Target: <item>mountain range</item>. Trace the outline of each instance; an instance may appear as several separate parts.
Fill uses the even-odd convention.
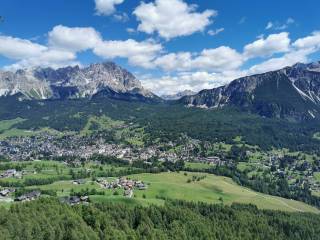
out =
[[[18,94],[22,94],[29,99],[57,99],[94,97],[98,95],[105,95],[117,98],[127,98],[129,97],[141,99],[151,99],[156,97],[153,93],[143,88],[139,80],[131,73],[117,65],[111,62],[93,64],[82,69],[78,66],[61,68],[56,70],[51,68],[36,68],[19,70],[15,72],[5,71],[0,72],[0,96],[8,96]]]
[[[198,93],[190,91],[185,91],[172,95],[161,96],[163,99],[190,107],[196,107],[210,109],[214,109],[226,107],[236,107],[244,111],[258,114],[264,117],[285,119],[291,121],[299,121],[320,118],[320,62],[306,64],[299,63],[279,70],[237,79],[224,86],[208,90],[203,90]],[[104,97],[109,97],[117,99],[159,102],[163,100],[143,87],[140,81],[132,73],[111,62],[93,64],[87,67],[81,68],[79,66],[56,69],[48,68],[35,68],[18,70],[14,72],[6,71],[0,71],[0,96],[10,96],[18,94],[22,95],[27,99],[70,99]]]
[[[292,121],[300,121],[308,119],[320,118],[320,62],[314,62],[316,63],[306,64],[299,63],[279,70],[241,78],[233,81],[227,85],[208,90],[203,90],[196,94],[191,96],[185,96],[178,101],[190,107],[215,108],[220,108],[228,106],[234,106],[247,111],[253,112],[265,117],[269,117],[286,119]]]

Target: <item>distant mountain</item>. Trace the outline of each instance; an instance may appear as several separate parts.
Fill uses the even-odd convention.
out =
[[[108,96],[118,98],[133,99],[159,99],[153,93],[143,88],[139,80],[134,77],[130,72],[111,62],[93,64],[88,67],[82,68],[78,66],[61,68],[56,70],[51,68],[41,68],[25,69],[14,72],[6,71],[7,72],[0,71],[0,96],[14,95],[19,93],[30,99],[55,99],[78,98],[91,98],[97,96]]]
[[[226,106],[235,106],[258,114],[262,116],[269,117],[281,118],[293,121],[299,121],[309,119],[320,118],[320,62],[314,62],[316,63],[306,64],[299,63],[292,66],[280,70],[252,76],[244,77],[233,81],[228,85],[208,90],[204,90],[195,95],[183,97],[179,102],[191,107],[214,108],[220,108]]]
[[[197,94],[196,93],[196,92],[189,90],[184,90],[184,91],[176,93],[177,94],[167,95],[162,95],[161,97],[166,100],[177,100],[185,96],[189,96]]]

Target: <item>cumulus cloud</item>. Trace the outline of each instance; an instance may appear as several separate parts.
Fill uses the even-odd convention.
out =
[[[134,11],[133,13],[137,18],[140,23],[138,27],[138,30],[145,33],[152,34],[156,32],[162,37],[168,40],[176,37],[183,36],[187,36],[192,34],[196,32],[203,31],[207,26],[211,24],[211,18],[217,15],[217,12],[214,10],[207,10],[201,13],[196,11],[196,5],[189,5],[182,0],[157,0],[154,2],[146,3],[142,2]]]
[[[72,28],[60,25],[54,27],[52,31],[50,31],[48,35],[49,37],[49,45],[54,48],[67,50],[76,52],[86,50],[94,47],[102,41],[100,34],[94,28],[88,27],[74,27]]]
[[[260,73],[277,70],[287,66],[290,66],[296,63],[300,62],[305,63],[311,61],[308,57],[312,54],[320,50],[320,32],[313,32],[312,35],[302,38],[298,39],[291,44],[289,52],[280,57],[274,58],[269,59],[263,62],[253,66],[248,70],[247,74],[253,74]]]
[[[225,46],[223,46],[213,49],[206,49],[201,52],[200,56],[196,57],[193,62],[196,67],[199,68],[210,69],[214,71],[223,71],[235,69],[239,67],[243,64],[243,59],[242,55],[235,50],[229,47]]]
[[[11,65],[5,67],[6,70],[14,70],[40,66],[43,67],[50,67],[57,68],[67,66],[80,65],[80,64],[76,59],[76,55],[72,52],[63,51],[57,50],[48,50],[37,56],[31,57],[23,59]]]
[[[320,47],[320,31],[315,31],[317,32],[313,32],[311,36],[308,36],[304,38],[301,38],[297,40],[293,43],[293,46],[299,49],[306,49],[310,48],[315,49],[319,49]]]
[[[290,43],[289,33],[285,32],[281,32],[283,33],[269,35],[267,38],[262,38],[254,42],[249,44],[244,47],[244,56],[248,58],[263,57],[267,57],[271,56],[276,53],[287,52],[289,51]]]
[[[96,14],[99,15],[103,15],[107,16],[113,14],[116,10],[115,6],[123,3],[125,1],[123,0],[95,0],[96,10]]]
[[[94,49],[94,53],[99,56],[108,59],[112,59],[117,57],[124,58],[128,58],[129,62],[134,65],[143,67],[147,68],[151,67],[151,62],[162,49],[162,45],[154,42],[155,41],[148,41],[138,42],[132,39],[129,39],[125,41],[104,41],[97,45]]]
[[[172,53],[164,55],[156,59],[154,62],[155,65],[167,71],[180,70],[180,71],[197,69],[198,70],[205,70],[218,71],[218,72],[230,70],[235,69],[241,66],[243,62],[243,56],[235,50],[225,46],[222,46],[214,49],[204,49],[201,53],[193,55],[189,52]]]
[[[182,52],[165,54],[159,57],[154,61],[154,65],[163,69],[166,71],[189,71],[189,70],[221,72],[239,69],[247,60],[259,57],[270,57],[277,53],[286,53],[290,51],[290,41],[289,34],[285,32],[282,33],[269,35],[268,37],[259,39],[245,46],[242,54],[227,46],[223,46],[212,49],[205,49],[199,53]]]
[[[58,25],[53,28],[48,34],[48,46],[44,46],[27,40],[5,36],[0,36],[0,54],[11,59],[18,60],[18,62],[10,67],[15,68],[21,67],[44,66],[50,66],[54,67],[66,65],[73,65],[76,63],[77,53],[87,50],[92,50],[96,55],[105,59],[126,58],[133,65],[148,68],[152,67],[154,59],[162,52],[162,45],[152,40],[147,40],[140,42],[132,39],[124,40],[107,41],[103,40],[99,32],[90,27],[69,27]]]
[[[17,60],[17,62],[9,66],[3,67],[8,70],[14,70],[22,68],[26,68],[40,66],[48,67],[49,66],[56,67],[69,65],[75,62],[76,56],[73,52],[67,51],[55,50],[45,46],[32,42],[28,40],[18,38],[14,38],[10,36],[0,36],[0,55],[7,57],[7,58]]]
[[[192,63],[192,56],[190,52],[180,52],[178,53],[171,53],[158,57],[154,62],[155,66],[159,67],[165,70],[165,71],[182,70],[188,69],[192,66],[191,61]]]
[[[142,82],[144,86],[159,95],[168,94],[173,94],[181,91],[188,90],[199,91],[205,89],[209,89],[217,87],[224,85],[237,78],[244,75],[239,71],[227,71],[223,73],[215,73],[204,71],[198,71],[194,72],[181,72],[175,75],[166,75],[161,77],[143,76],[138,77]]]
[[[304,50],[299,50],[290,52],[281,57],[269,59],[259,64],[252,66],[247,72],[248,75],[262,73],[270,71],[278,70],[285,67],[290,66],[291,66],[296,63],[301,62],[307,62],[308,60],[308,55],[309,55],[314,52],[309,49],[302,49]]]
[[[0,36],[0,55],[2,55],[8,58],[15,59],[20,59],[37,56],[41,55],[43,52],[47,50],[47,47],[41,45],[36,43],[34,43],[28,40],[18,38],[14,38],[10,36]]]

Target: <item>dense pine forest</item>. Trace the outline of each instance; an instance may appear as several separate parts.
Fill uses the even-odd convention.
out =
[[[106,239],[199,239],[235,239],[256,240],[261,239],[266,240],[287,239],[296,240],[320,239],[320,215],[278,212],[274,211],[258,210],[255,206],[234,204],[232,206],[212,205],[201,203],[192,203],[176,201],[167,201],[164,206],[151,206],[147,207],[116,204],[92,204],[88,206],[80,205],[73,207],[60,203],[56,200],[48,198],[22,204],[13,205],[9,210],[0,209],[0,239],[30,239],[34,240],[39,239],[53,240]]]

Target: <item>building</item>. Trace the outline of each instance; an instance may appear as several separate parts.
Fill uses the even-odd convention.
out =
[[[25,201],[29,201],[34,200],[40,197],[41,193],[40,191],[34,191],[27,193],[16,198],[15,201],[21,201],[21,202]]]

